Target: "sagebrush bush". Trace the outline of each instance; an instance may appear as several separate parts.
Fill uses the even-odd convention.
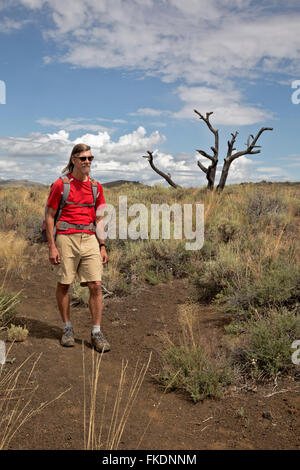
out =
[[[216,295],[216,303],[223,306],[224,310],[229,313],[240,316],[247,315],[254,311],[264,312],[271,308],[287,306],[292,307],[299,302],[300,296],[300,266],[284,263],[282,259],[276,261],[272,261],[263,267],[261,278],[251,279],[245,276],[244,283],[235,283],[236,279],[234,275],[221,292]]]
[[[228,364],[214,363],[204,354],[203,348],[199,345],[195,347],[181,346],[170,345],[163,356],[163,366],[157,377],[158,382],[165,386],[170,390],[182,390],[188,393],[188,394],[195,403],[208,397],[221,398],[224,387],[232,382],[232,371]]]
[[[244,210],[248,218],[251,225],[256,223],[260,217],[271,214],[276,214],[287,210],[287,206],[280,193],[277,195],[273,195],[267,194],[265,191],[259,190],[249,195],[244,206]]]
[[[230,384],[234,379],[234,372],[230,364],[227,359],[217,358],[219,359],[209,357],[200,343],[199,329],[198,322],[199,308],[197,304],[193,303],[186,303],[178,306],[178,321],[180,328],[180,332],[176,340],[176,344],[172,341],[168,335],[165,337],[166,343],[165,351],[162,355],[162,362],[160,370],[155,379],[169,390],[184,390],[195,403],[208,397],[221,397],[225,386]]]
[[[174,277],[179,278],[188,275],[189,261],[191,253],[185,249],[183,243],[172,240],[148,240],[146,241],[130,241],[124,248],[122,255],[119,259],[119,271],[128,279],[132,281],[149,281],[149,279],[156,279],[159,281],[166,281]]]
[[[291,356],[292,352],[291,348],[292,342],[300,337],[300,313],[299,308],[289,311],[286,307],[279,310],[273,310],[263,317],[250,320],[247,324],[245,333],[246,337],[244,346],[239,348],[236,352],[240,365],[243,367],[245,372],[251,375],[255,378],[275,378],[278,373],[283,373],[295,368],[291,360]]]
[[[213,301],[219,293],[226,289],[228,285],[244,283],[246,272],[245,260],[241,259],[240,252],[236,250],[235,246],[229,243],[220,245],[218,252],[216,255],[216,259],[198,263],[193,275],[192,283],[194,288],[195,298],[201,301]]]

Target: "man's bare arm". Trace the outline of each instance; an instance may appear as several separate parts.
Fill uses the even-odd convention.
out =
[[[104,227],[103,216],[96,216],[95,220],[95,224],[97,228],[96,235],[99,242],[100,243],[105,243],[104,238]]]
[[[56,212],[56,210],[51,207],[47,207],[46,220],[45,218],[46,226],[46,233],[49,249],[51,246],[55,246],[55,242],[53,234],[54,226],[54,219]]]
[[[53,232],[54,230],[54,219],[56,212],[56,210],[48,206],[45,220],[46,224],[46,234],[48,243],[49,251],[49,260],[51,264],[59,264],[60,262],[60,255],[55,243]]]
[[[103,216],[96,216],[95,220],[95,224],[97,229],[96,232],[96,236],[100,245],[105,243],[104,236],[104,227]],[[103,264],[107,263],[108,259],[108,257],[105,246],[102,246],[100,249],[101,257],[102,255],[102,260]]]

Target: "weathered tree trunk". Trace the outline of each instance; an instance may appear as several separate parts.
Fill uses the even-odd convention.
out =
[[[228,149],[226,158],[224,160],[223,167],[219,183],[217,187],[217,192],[221,192],[224,189],[228,175],[230,166],[235,159],[247,154],[251,155],[260,153],[260,150],[253,150],[256,148],[261,147],[256,145],[257,140],[264,131],[269,130],[273,130],[273,128],[267,127],[262,127],[254,139],[254,135],[249,135],[247,142],[247,146],[246,150],[234,153],[231,153],[235,150],[234,145],[238,132],[232,135],[231,141],[228,141]]]
[[[202,171],[206,174],[206,178],[208,181],[207,189],[213,190],[214,186],[216,170],[217,168],[219,148],[219,139],[218,130],[213,128],[210,122],[209,117],[214,112],[208,112],[205,117],[195,109],[194,110],[195,113],[198,114],[199,118],[205,122],[209,129],[214,135],[215,139],[215,146],[210,148],[213,152],[213,155],[209,155],[209,154],[202,150],[196,150],[199,154],[207,158],[212,162],[207,168],[198,160],[197,164]]]

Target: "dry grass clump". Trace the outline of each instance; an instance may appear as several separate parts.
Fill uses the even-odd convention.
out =
[[[197,328],[197,315],[199,310],[197,304],[184,304],[179,307],[179,322],[181,329],[181,334],[176,345],[167,334],[165,337],[166,347],[162,357],[162,363],[160,372],[156,375],[156,380],[170,390],[180,390],[185,392],[195,403],[209,397],[220,398],[223,394],[224,388],[233,381],[235,372],[231,367],[228,361],[219,357],[211,358],[201,343],[200,337]]]
[[[15,316],[16,312],[15,311],[16,304],[17,306],[20,301],[20,297],[21,291],[13,294],[6,292],[5,287],[4,289],[4,282],[0,288],[0,331],[6,328],[9,322],[11,322]]]
[[[24,327],[23,327],[19,325],[17,326],[13,324],[11,324],[9,328],[7,330],[7,336],[9,341],[12,341],[21,342],[25,341],[27,337],[29,332],[25,325]]]
[[[53,399],[41,404],[37,407],[32,407],[32,400],[38,386],[34,379],[34,372],[41,355],[36,357],[32,354],[25,359],[19,366],[10,370],[6,365],[0,365],[0,450],[4,450],[8,448],[12,440],[21,427],[30,419],[52,403],[61,397],[67,390],[63,392]],[[7,357],[10,352],[11,347],[7,352]]]
[[[1,241],[0,248],[0,266],[8,271],[13,271],[17,274],[22,276],[25,271],[29,257],[27,251],[28,243],[23,237],[19,235],[14,231],[5,232],[1,231],[0,234]]]
[[[112,415],[107,416],[106,408],[108,397],[108,388],[100,390],[100,367],[103,354],[95,353],[93,348],[91,355],[92,365],[89,380],[90,386],[89,397],[88,399],[86,388],[86,374],[84,352],[84,345],[82,345],[84,397],[84,414],[83,418],[84,450],[117,450],[126,427],[127,422],[134,404],[151,361],[151,353],[147,363],[142,365],[138,371],[138,362],[131,377],[129,379],[128,365],[128,361],[122,361],[120,375],[119,384],[115,391]],[[102,408],[100,417],[97,407],[97,403],[101,403]],[[102,399],[98,398],[102,391]]]
[[[0,225],[2,231],[14,231],[27,240],[34,241],[38,241],[41,236],[41,223],[43,219],[44,212],[44,208],[47,198],[49,192],[48,188],[28,188],[20,186],[17,187],[10,186],[0,189]]]

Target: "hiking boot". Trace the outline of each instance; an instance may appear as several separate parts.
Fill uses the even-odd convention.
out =
[[[75,345],[75,342],[73,328],[71,327],[67,327],[65,328],[64,328],[62,337],[61,338],[61,345],[67,347],[71,347]]]
[[[110,346],[106,339],[105,338],[102,332],[101,331],[99,332],[94,333],[96,334],[91,334],[91,343],[94,348],[99,352],[106,352],[110,350]]]

